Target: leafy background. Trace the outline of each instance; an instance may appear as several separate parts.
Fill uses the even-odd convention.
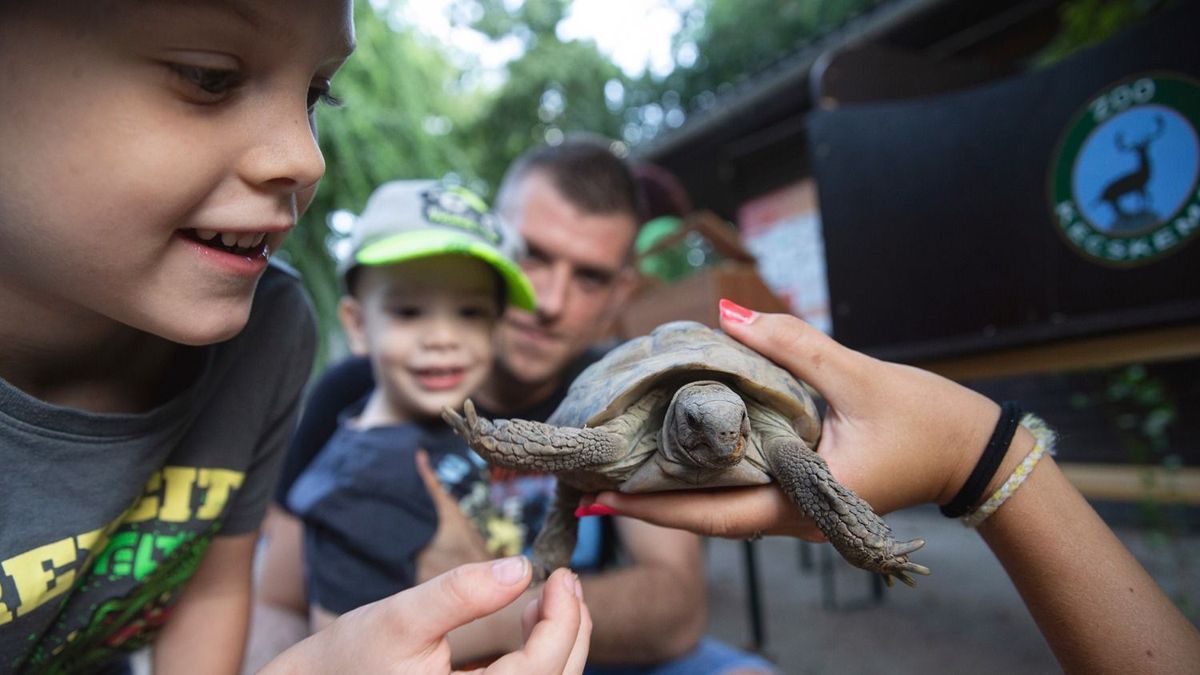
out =
[[[523,50],[496,78],[486,78],[476,57],[421,32],[404,18],[408,5],[422,0],[355,0],[358,49],[334,81],[334,94],[345,102],[340,108],[323,107],[318,114],[319,140],[327,161],[327,172],[312,206],[292,235],[280,256],[300,271],[316,306],[322,337],[317,369],[340,351],[335,309],[339,292],[332,253],[340,236],[338,212],[359,213],[373,188],[388,179],[443,178],[460,181],[489,198],[508,164],[526,149],[576,131],[593,131],[623,142],[629,150],[685,123],[691,113],[716,106],[736,84],[885,0],[668,0],[680,14],[681,29],[672,39],[674,68],[665,75],[626,76],[591,40],[562,40],[557,30],[571,8],[571,0],[451,0],[446,8],[455,25],[472,28],[492,40],[518,40]],[[1054,62],[1085,45],[1103,38],[1166,3],[1159,0],[1074,0],[1061,5],[1062,31],[1030,67]]]

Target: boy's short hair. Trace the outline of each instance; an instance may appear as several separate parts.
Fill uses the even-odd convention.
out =
[[[515,261],[524,254],[524,244],[519,235],[493,214],[481,198],[465,188],[429,180],[404,180],[385,183],[374,191],[351,233],[351,252],[340,262],[339,271],[346,293],[354,295],[356,273],[361,267],[387,265],[440,255],[457,254],[478,258],[491,266],[503,282],[507,302],[523,309],[532,311],[536,305],[532,284]]]
[[[611,141],[595,134],[573,134],[558,145],[546,145],[535,148],[520,156],[505,173],[497,193],[496,204],[500,213],[508,218],[516,189],[527,176],[535,172],[543,173],[567,201],[586,213],[607,215],[616,213],[627,214],[637,223],[642,222],[639,190],[628,164],[613,152]]]

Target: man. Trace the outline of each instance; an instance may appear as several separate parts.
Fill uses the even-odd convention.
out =
[[[498,213],[518,228],[529,250],[522,264],[536,291],[539,306],[532,313],[509,307],[497,331],[495,372],[472,398],[493,416],[544,419],[557,407],[573,377],[595,357],[588,348],[605,335],[637,279],[630,264],[640,217],[636,185],[624,163],[599,141],[572,139],[560,145],[537,148],[516,161],[503,179],[496,201]],[[709,640],[701,641],[706,621],[706,592],[700,539],[694,535],[615,517],[615,530],[628,563],[618,568],[581,576],[594,624],[590,663],[648,665],[681,660],[695,661],[696,672],[725,672],[731,667],[766,669],[766,664]],[[296,521],[277,508],[268,523],[263,575],[256,614],[303,606],[303,592],[298,573],[299,537]],[[507,651],[520,636],[520,602],[449,635],[456,660],[482,658]],[[428,554],[443,561],[470,562],[470,557],[455,558],[454,551],[470,551],[467,534],[450,530],[465,523],[463,518],[443,517]]]

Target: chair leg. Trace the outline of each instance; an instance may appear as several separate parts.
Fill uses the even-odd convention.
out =
[[[829,610],[833,610],[837,609],[837,605],[834,560],[833,552],[831,546],[821,546],[821,569],[822,591],[822,604],[825,609]]]
[[[798,546],[799,564],[800,569],[807,572],[813,570],[814,564],[812,553],[812,543],[801,540],[797,542]]]
[[[752,649],[757,652],[762,652],[766,642],[766,630],[759,588],[758,578],[756,542],[746,540],[743,544],[744,564],[746,572],[746,590],[752,641]]]

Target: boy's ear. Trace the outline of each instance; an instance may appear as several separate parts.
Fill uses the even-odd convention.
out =
[[[340,299],[338,307],[338,318],[347,337],[347,341],[352,353],[358,356],[366,356],[369,352],[363,308],[360,302],[352,296],[346,295]]]

